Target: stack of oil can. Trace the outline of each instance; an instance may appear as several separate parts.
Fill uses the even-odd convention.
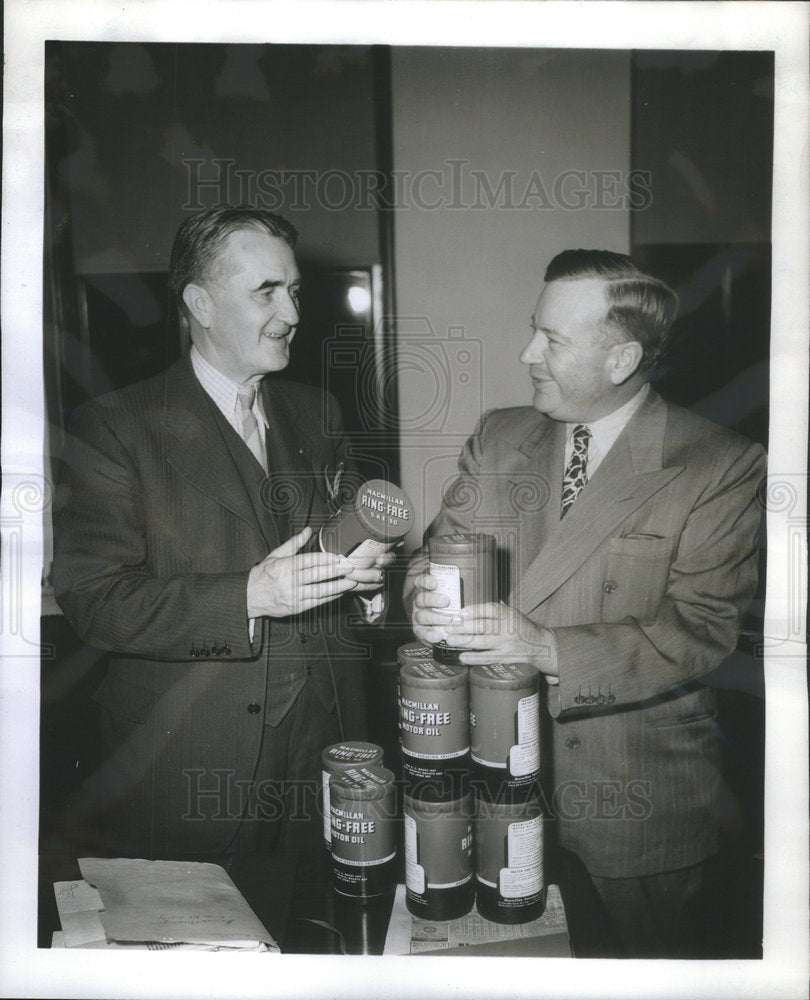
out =
[[[459,661],[460,650],[441,643],[431,647],[414,642],[399,647],[399,721],[402,758],[406,902],[410,913],[435,921],[462,917],[476,904],[481,917],[501,923],[523,923],[543,914],[546,896],[543,862],[543,816],[540,791],[539,673],[531,664],[493,663],[468,667]],[[330,843],[336,889],[360,899],[384,890],[395,879],[396,813],[394,774],[382,766],[382,751],[372,744],[356,743],[331,746],[323,752],[325,839]],[[431,571],[451,598],[451,609],[486,600],[494,589],[494,548],[491,536],[455,535],[431,539]],[[448,571],[434,570],[434,556],[445,561]]]

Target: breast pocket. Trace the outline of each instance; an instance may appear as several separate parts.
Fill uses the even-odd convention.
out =
[[[609,538],[607,542],[602,564],[603,575],[602,582],[601,621],[614,622],[629,616],[645,621],[654,620],[665,592],[674,548],[674,540],[646,535]]]

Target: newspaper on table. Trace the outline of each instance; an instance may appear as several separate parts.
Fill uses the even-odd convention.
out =
[[[477,946],[557,935],[566,939],[568,935],[566,918],[559,887],[555,885],[548,885],[546,908],[541,917],[523,924],[498,924],[483,918],[475,908],[465,916],[449,921],[430,921],[413,915],[407,911],[405,886],[398,885],[384,950],[385,955],[415,954],[473,948]]]
[[[65,947],[204,950],[279,951],[277,945],[221,866],[211,864],[133,859],[86,859],[78,860],[83,880],[55,883],[54,887]]]

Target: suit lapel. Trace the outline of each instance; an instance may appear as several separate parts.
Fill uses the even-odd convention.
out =
[[[625,428],[564,519],[559,521],[559,503],[551,497],[549,517],[556,518],[556,525],[545,534],[540,552],[526,571],[520,584],[516,604],[527,615],[563,584],[625,519],[682,471],[682,466],[663,467],[663,444],[666,425],[666,405],[652,392]],[[560,475],[556,475],[556,466],[550,470],[549,481],[554,482],[562,476],[560,459]]]
[[[517,568],[517,579],[521,578],[544,544],[556,530],[558,521],[566,425],[544,418],[543,423],[518,444],[506,493],[501,494],[500,518],[502,526],[519,520],[519,564]]]
[[[264,534],[248,490],[216,421],[211,402],[195,378],[187,356],[169,370],[166,377],[166,401],[163,412],[163,428],[170,437],[165,460],[182,476],[215,503],[227,509],[263,538]]]
[[[311,414],[302,412],[294,406],[281,382],[267,379],[262,383],[262,400],[268,424],[266,435],[269,476],[267,499],[270,509],[279,523],[279,530],[286,538],[302,530],[309,521],[313,503],[315,471],[309,445],[313,435],[306,430],[312,418]]]

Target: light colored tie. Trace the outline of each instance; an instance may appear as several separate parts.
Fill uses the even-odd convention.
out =
[[[256,386],[251,387],[240,387],[237,392],[237,396],[241,423],[241,436],[263,469],[267,473],[267,460],[263,448],[257,420],[253,411],[253,407],[256,396]]]
[[[573,438],[573,449],[572,454],[564,474],[561,507],[561,519],[565,515],[576,499],[587,481],[587,460],[588,446],[591,435],[589,427],[579,424],[574,427]]]

